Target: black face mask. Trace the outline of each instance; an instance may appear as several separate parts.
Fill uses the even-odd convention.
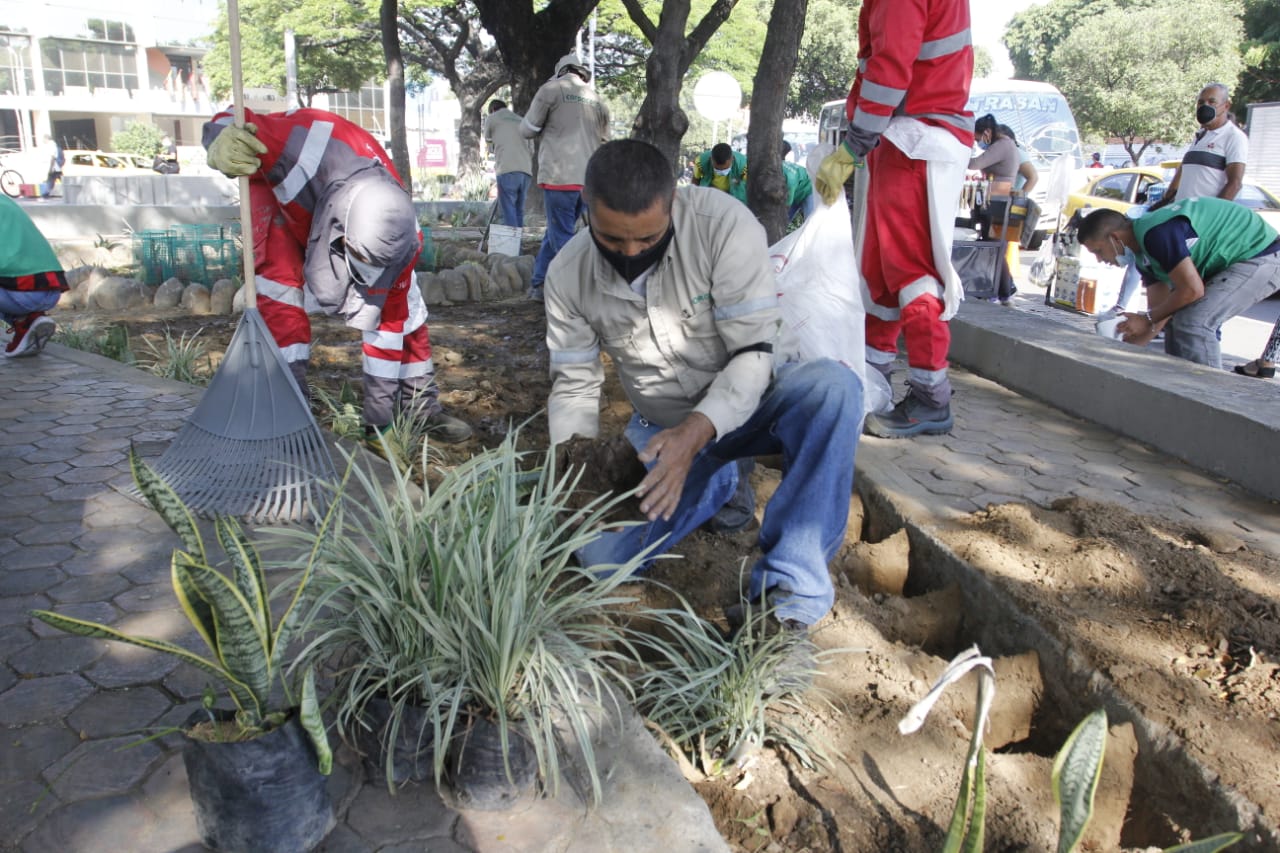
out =
[[[609,264],[630,284],[660,259],[664,254],[674,235],[673,223],[662,238],[649,248],[635,255],[627,255],[608,249],[596,238],[592,230],[591,235],[597,249]]]
[[[1206,104],[1199,106],[1196,111],[1196,119],[1199,124],[1206,125],[1215,119],[1217,112],[1213,106]]]

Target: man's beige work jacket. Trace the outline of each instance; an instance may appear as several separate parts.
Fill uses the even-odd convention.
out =
[[[699,186],[677,189],[671,210],[675,233],[665,255],[647,274],[645,296],[636,293],[600,254],[586,229],[580,232],[561,250],[549,268],[544,289],[552,387],[548,408],[551,440],[554,444],[576,435],[597,437],[599,400],[604,374],[599,355],[602,349],[611,356],[629,400],[640,416],[666,429],[677,425],[695,411],[704,414],[715,427],[718,439],[744,423],[758,406],[772,376],[773,353],[756,350],[732,355],[753,345],[774,343],[780,324],[776,290],[763,229],[745,206],[724,192]]]
[[[503,108],[487,115],[483,127],[484,138],[492,146],[495,162],[495,176],[516,172],[532,175],[532,153],[530,144],[520,132],[522,117],[508,108]]]
[[[538,90],[520,125],[520,133],[527,138],[540,138],[537,181],[539,185],[553,187],[580,187],[583,183],[587,161],[598,147],[609,139],[609,111],[591,85],[570,71],[546,82]]]

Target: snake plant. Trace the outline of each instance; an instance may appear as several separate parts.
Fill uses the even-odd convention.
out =
[[[279,588],[275,592],[291,595],[281,617],[273,622],[270,606],[271,597],[259,554],[235,518],[217,517],[214,527],[228,570],[213,567],[193,514],[168,484],[131,449],[130,463],[134,480],[140,493],[179,537],[183,546],[173,551],[170,576],[178,602],[211,653],[202,655],[161,639],[131,636],[101,624],[42,610],[32,610],[31,615],[58,629],[81,636],[118,641],[170,654],[219,679],[237,707],[236,720],[241,730],[250,736],[273,728],[287,718],[285,711],[269,709],[269,697],[274,683],[281,682],[289,705],[293,705],[290,687],[283,676],[288,663],[283,657],[296,633],[303,601],[315,566],[315,551],[304,564],[291,589]],[[321,773],[331,772],[332,756],[319,711],[313,670],[303,672],[298,689],[299,719],[315,747]],[[327,527],[333,510],[321,525]]]

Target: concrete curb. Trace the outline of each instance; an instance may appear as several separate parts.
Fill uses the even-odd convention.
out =
[[[1146,443],[1206,471],[1228,478],[1269,499],[1280,500],[1280,456],[1272,451],[1280,440],[1280,396],[1273,385],[1112,341],[1006,308],[977,302],[967,303],[951,322],[951,358],[973,372],[1021,394]]]

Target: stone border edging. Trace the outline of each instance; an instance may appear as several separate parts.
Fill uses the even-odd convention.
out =
[[[1205,471],[1225,477],[1269,499],[1280,500],[1280,455],[1273,451],[1280,442],[1280,397],[1274,385],[1115,342],[1019,311],[975,302],[966,304],[950,324],[952,333],[951,359],[975,373],[1026,396],[1148,444]]]

